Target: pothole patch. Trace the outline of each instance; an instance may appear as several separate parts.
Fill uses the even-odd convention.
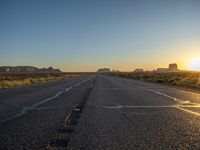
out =
[[[81,114],[84,108],[84,106],[89,96],[92,89],[93,88],[90,88],[85,95],[83,99],[79,104],[74,107],[72,111],[65,119],[62,125],[58,130],[56,135],[54,139],[55,140],[50,141],[47,146],[47,150],[62,150],[66,149],[70,140],[71,136],[75,130],[77,124]]]

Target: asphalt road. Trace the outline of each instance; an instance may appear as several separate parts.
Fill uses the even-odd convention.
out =
[[[59,81],[43,84],[34,85],[15,89],[0,91],[0,149],[56,149],[72,149],[99,150],[106,149],[110,150],[125,149],[160,149],[191,149],[193,150],[200,149],[200,94],[173,88],[168,86],[127,79],[113,77],[100,75],[93,77],[85,77],[63,81]],[[81,108],[72,109],[77,105]],[[65,131],[60,134],[60,132],[64,127]],[[65,129],[65,122],[67,127]]]

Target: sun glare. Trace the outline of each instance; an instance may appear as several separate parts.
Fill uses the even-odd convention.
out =
[[[190,61],[188,66],[189,68],[189,70],[196,71],[200,71],[200,57],[196,57],[194,58]]]

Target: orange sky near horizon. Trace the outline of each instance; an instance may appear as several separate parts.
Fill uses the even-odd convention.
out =
[[[59,68],[63,71],[78,72],[76,71],[84,72],[95,71],[99,69],[100,68],[108,68],[121,71],[132,71],[138,68],[142,68],[142,69],[151,71],[152,70],[159,68],[167,68],[169,64],[173,63],[177,63],[179,69],[182,70],[191,70],[191,68],[189,68],[189,64],[193,58],[200,57],[200,51],[196,49],[197,50],[192,49],[194,50],[186,54],[182,54],[178,56],[174,56],[170,58],[169,57],[161,60],[159,59],[150,59],[145,61],[141,60],[143,59],[135,61],[124,60],[120,60],[120,62],[107,62],[99,65],[99,64],[94,65],[96,64],[90,65],[91,64],[79,66],[81,65],[75,65],[71,64],[69,65],[65,64],[61,66],[56,66]]]

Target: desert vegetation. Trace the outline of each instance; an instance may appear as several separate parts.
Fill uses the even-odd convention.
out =
[[[142,73],[118,73],[112,74],[112,75],[120,77],[128,78],[132,79],[136,79],[146,81],[155,82],[160,83],[173,85],[183,87],[194,88],[200,90],[200,72],[180,72],[162,73],[148,72],[144,72]]]
[[[42,83],[51,81],[60,80],[66,79],[75,78],[82,76],[81,74],[73,74],[55,73],[1,73],[0,76],[0,89],[3,89],[12,88],[20,86],[24,86],[36,83]]]

